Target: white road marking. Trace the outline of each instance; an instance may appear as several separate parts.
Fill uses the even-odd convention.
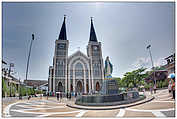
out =
[[[164,95],[157,96],[157,98],[167,97],[168,96],[169,98],[169,95],[166,94]]]
[[[158,111],[153,111],[152,113],[157,117],[166,117],[162,112]]]
[[[86,110],[82,110],[80,113],[75,116],[76,117],[82,117],[87,111]]]
[[[5,115],[5,117],[10,117],[11,115],[10,114],[10,110],[11,106],[12,106],[19,103],[20,102],[15,102],[17,103],[13,103],[7,106],[4,111]]]
[[[58,106],[54,107],[44,108],[36,108],[24,109],[20,109],[25,111],[30,110],[36,110],[49,109],[61,108],[65,108],[65,106]]]
[[[176,109],[174,108],[164,109],[152,110],[143,110],[135,109],[127,108],[126,110],[132,111],[143,112],[148,112],[161,111],[171,111]]]
[[[172,99],[172,97],[168,97],[170,98],[159,99],[161,102],[161,100],[165,100]]]
[[[23,113],[37,114],[45,114],[43,115],[50,114],[48,115],[55,114],[68,114],[72,113],[81,112],[81,110],[74,111],[66,112],[27,112],[22,110],[18,110],[12,109],[14,110],[10,110],[13,111]]]
[[[125,113],[125,109],[120,109],[119,113],[115,116],[117,117],[123,117]]]
[[[158,102],[167,103],[172,102],[170,103],[175,103],[175,101],[163,101],[155,100],[151,102]]]
[[[165,91],[160,91],[153,95],[156,96],[164,92],[168,92],[168,90],[163,90]]]
[[[64,107],[62,108],[68,107],[66,105],[60,106],[54,106],[40,105],[36,105],[34,106],[39,106],[38,110],[39,109],[40,109],[44,108],[42,109],[51,108],[60,108]],[[30,107],[31,105],[26,106],[28,105],[17,105],[15,106],[27,108],[34,109],[34,108],[37,109],[37,107]],[[43,107],[44,106],[46,107]]]
[[[49,114],[44,114],[37,116],[38,117],[45,117],[51,115]]]

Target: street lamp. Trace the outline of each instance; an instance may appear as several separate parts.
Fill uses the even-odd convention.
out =
[[[155,83],[154,85],[156,86],[155,71],[155,69],[154,64],[152,58],[151,49],[150,51],[151,45],[148,45],[147,48],[149,51],[150,56],[152,65],[153,71],[154,84]]]
[[[32,45],[32,44],[34,40],[34,34],[32,34],[32,39],[31,40],[29,53],[27,62],[26,73],[26,82],[27,80],[28,72],[29,62],[31,53]]]
[[[21,81],[19,76],[19,99],[22,99],[21,88]]]
[[[9,66],[8,74],[10,86],[10,98],[12,95],[12,86],[11,88],[12,84],[10,83],[12,83],[10,78],[11,74],[10,76],[11,70],[11,68],[15,66],[14,65],[13,63],[10,63]]]
[[[32,40],[31,40],[29,53],[27,62],[26,75],[26,79],[27,81],[28,71],[29,63],[31,52],[32,44],[34,40],[34,34],[32,34]]]

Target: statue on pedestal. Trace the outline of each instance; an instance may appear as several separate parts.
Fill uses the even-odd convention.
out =
[[[111,75],[113,71],[113,67],[110,61],[108,56],[107,55],[105,62],[105,67],[104,72],[105,70],[104,74],[105,72],[105,79],[112,79],[112,76]]]

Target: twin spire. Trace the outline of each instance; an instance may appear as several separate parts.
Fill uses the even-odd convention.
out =
[[[65,21],[66,17],[66,15],[64,15],[64,19],[60,32],[58,39],[59,40],[67,40],[66,29]]]
[[[66,29],[65,18],[66,20],[66,15],[64,15],[64,19],[60,32],[58,39],[59,40],[67,40]],[[97,38],[96,35],[93,24],[93,20],[92,19],[94,17],[91,17],[91,25],[90,32],[90,36],[89,41],[92,41],[97,42]]]
[[[90,36],[89,41],[92,41],[97,42],[97,38],[96,35],[93,24],[93,20],[92,19],[94,17],[91,17],[91,25],[90,32]]]

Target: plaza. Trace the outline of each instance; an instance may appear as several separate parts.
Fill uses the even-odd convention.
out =
[[[35,3],[31,2],[17,3],[3,2],[2,7],[3,22],[2,33],[3,46],[2,67],[2,111],[1,113],[3,118],[14,117],[29,117],[33,118],[58,117],[96,118],[147,117],[175,117],[176,107],[175,90],[175,30],[174,26],[175,2],[160,3],[156,2],[151,4],[147,3],[139,3],[135,2],[131,3],[117,2],[113,3],[101,2],[90,2],[80,3],[64,2],[60,3],[51,2]]]
[[[11,106],[6,106],[3,110],[4,114],[3,117],[104,117],[102,118],[107,117],[111,118],[118,117],[175,117],[175,102],[168,94],[168,90],[166,89],[162,89],[164,90],[158,90],[156,94],[153,95],[154,99],[148,102],[134,106],[130,107],[121,108],[121,109],[98,110],[94,110],[78,109],[69,107],[66,105],[74,101],[74,99],[68,100],[64,97],[61,102],[59,101],[54,97],[49,97],[48,99],[44,96],[41,100],[40,97],[32,98],[31,100],[27,100],[19,101],[10,105]],[[147,97],[149,96],[150,92],[146,92]]]

